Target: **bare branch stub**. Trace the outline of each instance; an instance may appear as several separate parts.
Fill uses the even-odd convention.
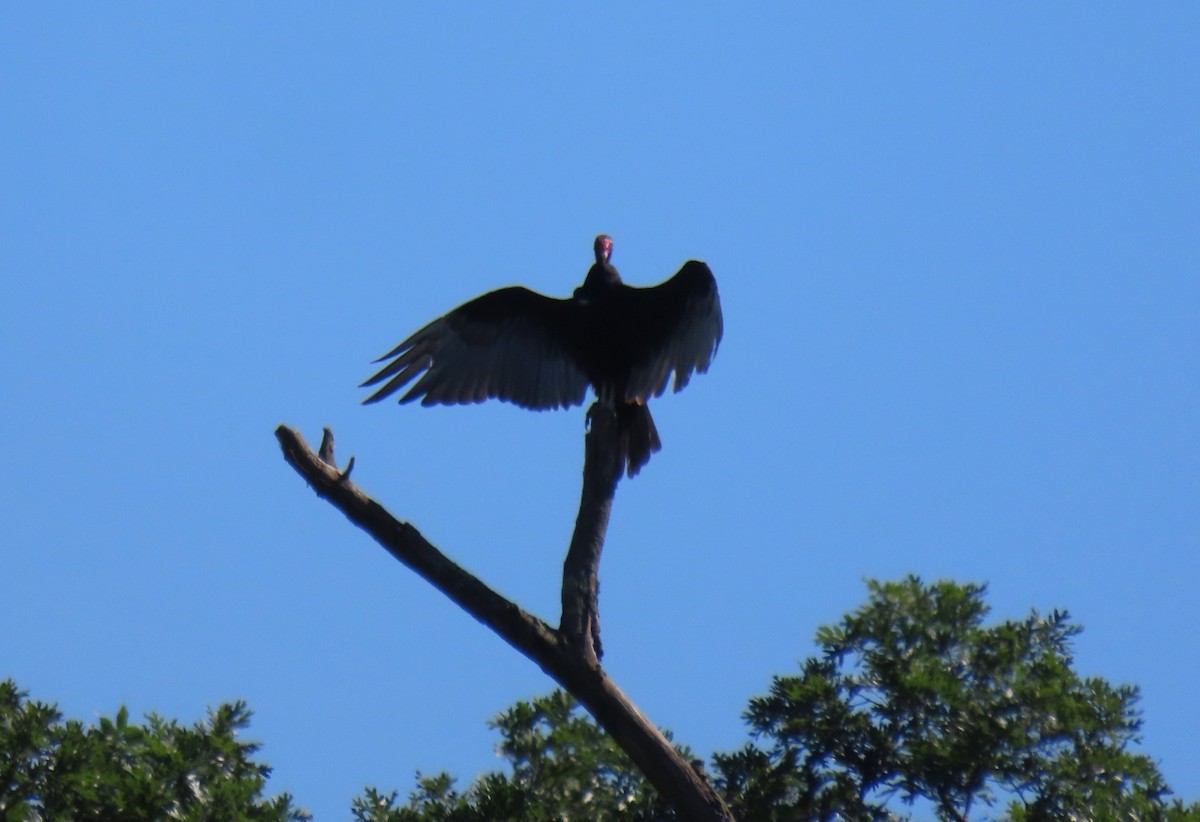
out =
[[[334,451],[334,436],[331,428],[327,426],[323,428],[322,440],[318,450],[318,456],[322,461],[331,466],[336,466]]]

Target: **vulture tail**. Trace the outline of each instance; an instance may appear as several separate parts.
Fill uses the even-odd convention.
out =
[[[621,453],[627,466],[627,474],[631,479],[648,463],[652,454],[660,450],[662,446],[655,424],[647,406],[639,403],[626,403],[618,406],[617,412],[619,437]]]

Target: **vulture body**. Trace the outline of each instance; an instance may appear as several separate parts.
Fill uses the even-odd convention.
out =
[[[378,402],[415,381],[399,401],[404,403],[419,399],[423,405],[475,403],[494,398],[532,409],[555,409],[582,404],[590,384],[600,400],[616,410],[622,459],[628,476],[634,476],[662,446],[646,401],[662,394],[673,376],[674,391],[682,390],[694,371],[706,372],[722,337],[723,322],[715,279],[706,263],[689,260],[673,277],[655,287],[639,288],[625,285],[611,262],[612,239],[604,234],[594,240],[595,262],[570,299],[551,298],[522,287],[502,288],[473,299],[423,327],[375,362],[386,364],[361,387],[381,385],[364,403]]]

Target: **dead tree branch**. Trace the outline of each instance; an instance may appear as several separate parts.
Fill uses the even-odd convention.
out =
[[[615,456],[615,423],[609,410],[597,405],[589,413],[591,424],[585,447],[584,486],[576,529],[564,568],[561,628],[555,629],[505,598],[445,556],[408,523],[400,522],[349,480],[349,468],[339,472],[334,459],[332,433],[327,427],[319,455],[311,450],[299,433],[281,424],[276,431],[285,459],[318,494],[371,536],[390,553],[532,661],[578,700],[626,753],[664,799],[676,808],[681,819],[699,822],[733,822],[733,817],[715,791],[677,751],[661,732],[608,677],[599,663],[600,651],[598,620],[598,564],[611,505],[621,467]]]
[[[624,466],[616,445],[617,431],[615,414],[606,406],[596,402],[588,413],[590,428],[585,440],[585,464],[580,506],[573,535],[564,564],[562,590],[562,607],[559,631],[569,644],[593,663],[598,664],[603,655],[600,637],[598,602],[599,586],[599,564],[614,494]]]

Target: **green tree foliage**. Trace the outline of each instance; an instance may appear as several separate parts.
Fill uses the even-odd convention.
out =
[[[417,776],[417,786],[406,805],[398,805],[398,792],[384,794],[372,788],[354,802],[353,813],[357,822],[493,822],[507,820],[535,822],[582,820],[601,822],[643,822],[671,818],[671,810],[661,803],[625,754],[585,715],[564,691],[556,691],[528,702],[521,701],[488,724],[503,736],[499,751],[511,765],[512,774],[490,773],[475,781],[465,792],[458,792],[450,775]]]
[[[713,756],[711,780],[742,822],[923,819],[1031,822],[1050,820],[1200,822],[1200,804],[1174,801],[1153,760],[1134,750],[1140,726],[1136,689],[1074,672],[1070,644],[1081,629],[1059,611],[986,625],[985,588],[944,582],[930,585],[913,576],[895,583],[870,582],[867,604],[817,633],[818,652],[794,675],[774,677],[767,694],[752,700],[745,715],[753,738],[739,750]],[[191,729],[150,715],[144,724],[130,724],[125,709],[90,726],[63,720],[54,707],[30,700],[11,681],[0,683],[0,820],[40,820],[304,820],[287,795],[262,799],[269,768],[252,760],[258,746],[236,739],[251,716],[243,703],[224,704]],[[448,774],[418,775],[416,789],[406,798],[369,787],[350,809],[356,822],[645,822],[678,818],[656,796],[622,751],[561,690],[511,707],[493,721],[510,772],[486,774],[461,791]]]
[[[1069,644],[1080,630],[1063,611],[985,626],[984,587],[943,582],[927,585],[911,577],[896,583],[869,582],[869,602],[839,623],[818,630],[819,655],[804,662],[800,675],[775,677],[767,695],[752,700],[746,716],[754,735],[768,745],[750,744],[737,753],[715,757],[724,793],[739,817],[757,820],[816,818],[890,819],[896,802],[928,806],[940,821],[984,818],[996,804],[1007,805],[1007,818],[1017,821],[1200,818],[1200,806],[1193,806],[1188,817],[1182,805],[1166,803],[1167,787],[1152,759],[1129,750],[1140,728],[1136,689],[1075,673]]]
[[[74,720],[64,721],[54,706],[30,700],[11,680],[0,682],[0,819],[16,822],[74,822],[78,820],[181,820],[189,822],[288,822],[306,819],[285,794],[268,800],[261,798],[271,769],[252,760],[259,746],[235,738],[249,723],[250,712],[242,701],[222,705],[190,729],[150,714],[145,724],[131,724],[123,706],[113,718],[103,718],[90,727]]]

